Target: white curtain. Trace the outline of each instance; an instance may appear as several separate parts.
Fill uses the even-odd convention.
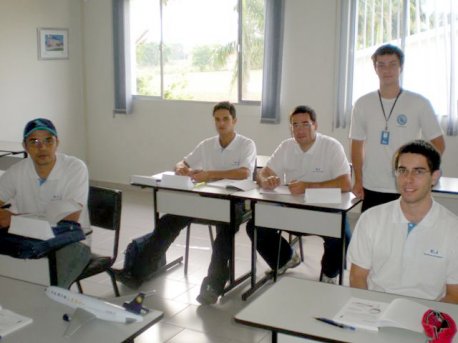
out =
[[[344,128],[348,124],[352,105],[360,96],[378,88],[378,82],[369,56],[382,44],[391,43],[402,48],[406,56],[402,79],[402,87],[420,93],[430,100],[447,134],[458,135],[458,72],[457,68],[458,58],[457,44],[458,26],[458,0],[385,0],[341,0],[342,12],[341,19],[343,39],[340,49],[341,59],[339,86],[338,111],[335,121],[335,126]]]

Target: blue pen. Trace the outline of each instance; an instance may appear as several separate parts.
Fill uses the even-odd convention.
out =
[[[316,320],[338,327],[343,329],[354,330],[355,330],[355,327],[348,325],[343,324],[335,322],[336,321],[327,318],[317,317],[315,317]]]

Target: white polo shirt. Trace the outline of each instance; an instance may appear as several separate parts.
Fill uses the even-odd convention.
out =
[[[215,170],[230,170],[245,167],[250,170],[250,176],[247,178],[251,178],[255,167],[256,155],[256,150],[255,143],[250,139],[238,134],[234,138],[227,147],[223,148],[220,144],[219,140],[219,136],[208,138],[199,143],[192,152],[187,155],[184,160],[192,169]]]
[[[40,184],[40,179],[35,169],[32,159],[28,158],[24,159],[10,167],[0,178],[0,200],[4,202],[12,202],[14,206],[13,210],[19,213],[27,213],[39,215],[45,215],[47,207],[49,203],[57,201],[73,201],[85,205],[79,219],[82,226],[88,226],[89,222],[87,210],[87,202],[89,186],[87,166],[82,161],[74,157],[59,153],[58,152],[55,166],[44,183]]]
[[[398,193],[393,173],[392,162],[393,155],[399,147],[408,142],[421,137],[426,140],[431,140],[443,134],[437,118],[429,101],[420,95],[404,89],[396,103],[388,123],[389,141],[387,145],[381,144],[381,135],[386,125],[377,90],[365,95],[358,99],[353,108],[349,137],[352,139],[365,141],[365,153],[363,165],[363,186],[369,190],[390,193]],[[382,99],[387,118],[396,99]]]
[[[444,207],[434,201],[432,207],[426,216],[408,233],[408,222],[400,207],[400,199],[372,208],[363,213],[358,221],[349,246],[348,258],[349,262],[370,270],[367,281],[369,290],[380,291],[434,300],[440,300],[445,294],[445,284],[458,284],[458,217]]]
[[[304,153],[294,138],[286,139],[279,145],[270,158],[266,165],[276,173],[276,175],[282,179],[282,183],[286,184],[294,180],[310,182],[321,182],[334,179],[345,174],[350,174],[350,167],[343,148],[340,142],[331,137],[316,133],[316,139],[313,145]]]

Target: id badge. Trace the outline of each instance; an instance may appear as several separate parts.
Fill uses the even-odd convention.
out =
[[[385,130],[381,132],[381,135],[380,144],[384,145],[388,145],[389,143],[390,132]]]

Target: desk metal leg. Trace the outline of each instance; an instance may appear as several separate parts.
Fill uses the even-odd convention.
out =
[[[156,271],[149,275],[148,274],[148,279],[152,278],[160,274],[177,265],[183,262],[183,257],[180,257],[176,259],[159,267]],[[153,195],[154,217],[154,226],[155,228],[158,224],[159,220],[159,215],[157,207],[157,189],[153,188]]]
[[[346,212],[342,212],[341,215],[341,255],[340,253],[341,258],[341,262],[339,268],[339,285],[343,285],[344,273],[345,267],[344,269],[345,263],[345,252],[346,238],[345,234],[346,218]]]
[[[277,343],[278,339],[278,333],[276,331],[272,331],[272,335],[271,338],[272,336],[271,342],[273,343]]]
[[[262,278],[256,282],[256,269],[257,247],[257,229],[254,225],[253,235],[251,257],[252,262],[251,271],[251,287],[247,291],[242,294],[242,300],[246,300],[267,282],[273,278],[275,273],[270,273]],[[253,214],[254,217],[254,211]]]
[[[230,211],[230,221],[231,229],[233,233],[231,241],[231,255],[229,261],[230,277],[229,284],[225,287],[224,292],[225,293],[231,290],[243,282],[251,276],[251,272],[248,272],[236,279],[235,276],[235,242],[236,220],[236,215],[235,202],[231,200]]]

